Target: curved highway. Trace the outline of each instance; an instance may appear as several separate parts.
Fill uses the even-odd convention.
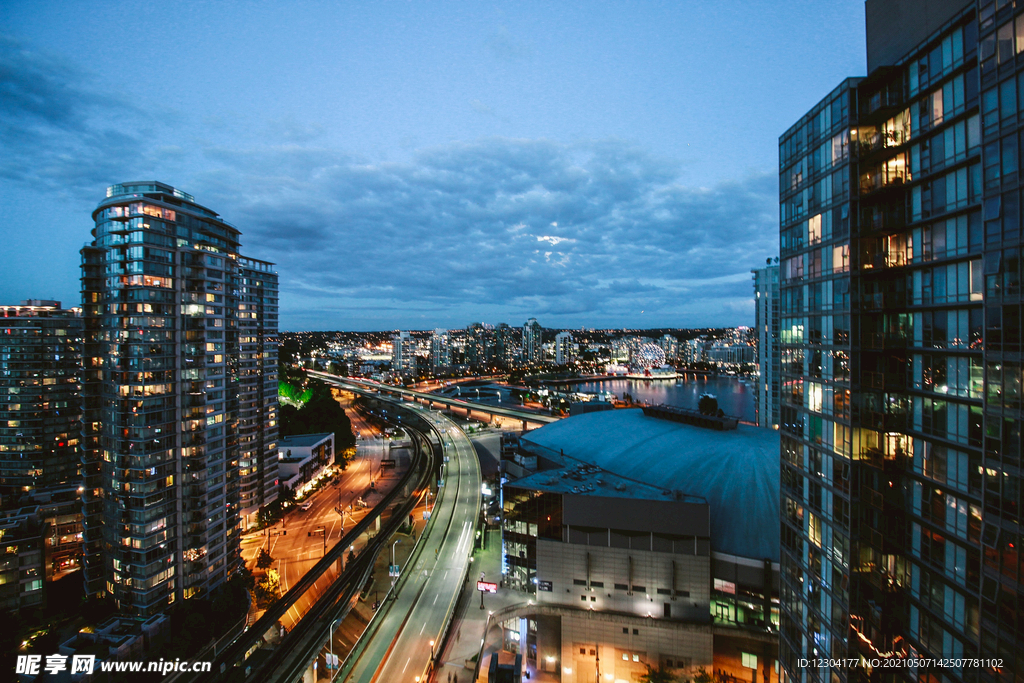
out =
[[[451,420],[436,412],[418,408],[418,412],[435,426],[443,441],[447,458],[444,492],[432,513],[432,521],[411,567],[401,567],[405,576],[393,601],[380,616],[380,622],[345,679],[354,683],[368,683],[412,680],[425,672],[434,652],[431,641],[438,645],[462,588],[469,566],[479,519],[481,483],[480,466],[474,447],[463,431]]]

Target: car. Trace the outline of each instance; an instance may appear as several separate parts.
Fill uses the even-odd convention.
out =
[[[313,503],[312,500],[308,500],[301,504],[300,509],[304,511],[308,511],[311,508]]]

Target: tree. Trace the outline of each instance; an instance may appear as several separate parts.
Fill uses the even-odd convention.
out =
[[[719,408],[717,398],[710,394],[701,394],[698,404],[698,411],[704,415],[715,415],[718,411]]]
[[[256,563],[257,568],[261,569],[265,569],[273,565],[274,559],[266,549],[267,548],[261,548],[258,555]]]
[[[709,672],[703,667],[699,667],[693,678],[693,683],[716,683],[716,676]]]
[[[309,398],[301,408],[295,409],[284,404],[279,411],[280,418],[281,436],[300,434],[333,432],[335,436],[335,450],[338,454],[355,445],[355,440],[350,421],[343,409],[333,396],[329,388],[323,382],[310,382]],[[344,459],[335,458],[339,465],[344,465]]]
[[[651,667],[649,664],[645,664],[646,672],[640,676],[639,680],[642,683],[675,683],[678,679],[673,673],[662,664],[655,668]]]
[[[279,596],[279,575],[276,570],[270,569],[262,580],[257,583],[253,591],[256,603],[259,608],[263,609],[267,608],[275,602]]]

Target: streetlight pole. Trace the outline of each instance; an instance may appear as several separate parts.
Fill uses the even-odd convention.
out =
[[[334,657],[333,652],[333,640],[334,626],[341,619],[335,619],[332,623],[328,633],[330,653],[330,660],[331,660],[328,664],[329,671],[333,666]],[[334,676],[333,671],[329,676],[330,680],[334,681],[333,680]]]
[[[396,566],[395,559],[395,547],[399,541],[397,538],[393,543],[391,547],[391,564],[393,567]],[[396,582],[397,576],[392,576],[392,587]]]

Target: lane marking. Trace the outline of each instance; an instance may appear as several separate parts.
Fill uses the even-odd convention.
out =
[[[403,668],[402,673],[404,674],[407,668],[409,663],[411,660],[411,655]]]

